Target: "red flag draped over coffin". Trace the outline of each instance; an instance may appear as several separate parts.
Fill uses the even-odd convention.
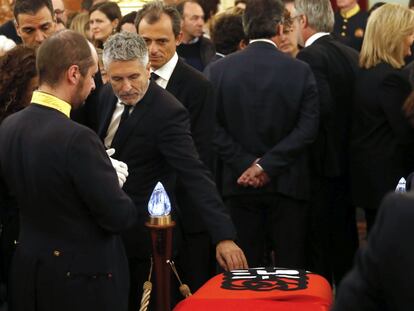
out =
[[[184,311],[195,310],[199,311],[208,310],[218,311],[225,310],[249,311],[253,310],[304,311],[328,311],[332,302],[332,291],[328,282],[322,277],[316,274],[301,270],[288,269],[271,267],[269,268],[252,268],[244,270],[235,270],[218,275],[211,279],[204,285],[192,296],[186,299],[176,306],[175,311]]]

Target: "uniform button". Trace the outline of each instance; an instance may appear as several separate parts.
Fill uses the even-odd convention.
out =
[[[93,279],[97,279],[97,275],[93,275],[92,277]]]
[[[61,256],[60,255],[60,251],[56,250],[54,252],[53,250],[53,255],[57,257]]]
[[[346,33],[344,32],[342,32],[341,35],[342,36],[344,37],[345,35],[346,37]]]
[[[349,21],[346,19],[343,20],[345,24],[346,23]]]
[[[347,26],[345,25],[343,25],[342,28],[343,29],[345,30],[346,28],[347,30]]]
[[[69,272],[67,272],[66,275],[67,277],[71,277],[71,273]]]
[[[108,273],[107,276],[108,278],[112,278],[112,274],[110,273]]]

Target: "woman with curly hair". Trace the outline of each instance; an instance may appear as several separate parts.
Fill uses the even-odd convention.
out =
[[[0,59],[0,122],[9,115],[22,109],[27,106],[30,102],[33,91],[37,86],[38,82],[36,68],[36,54],[34,49],[23,45],[19,45],[9,51],[3,56]]]
[[[29,105],[33,91],[37,86],[38,82],[36,68],[36,54],[34,49],[23,45],[18,45],[7,52],[4,56],[0,57],[0,123],[8,116],[24,108]],[[14,241],[18,240],[19,224],[18,212],[15,200],[0,200],[0,226],[1,230],[0,239],[0,284],[7,287],[9,270],[12,256],[15,248]],[[2,303],[0,297],[0,309]]]

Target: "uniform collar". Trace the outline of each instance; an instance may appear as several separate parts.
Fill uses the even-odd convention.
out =
[[[33,93],[31,102],[35,104],[36,104],[54,109],[59,111],[66,115],[68,118],[70,117],[71,105],[68,103],[50,94],[39,91],[34,91]]]
[[[356,4],[352,9],[344,13],[340,13],[342,17],[347,19],[350,18],[355,15],[360,11],[360,7],[359,4]]]

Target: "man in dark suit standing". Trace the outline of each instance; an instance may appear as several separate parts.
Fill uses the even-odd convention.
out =
[[[211,83],[199,72],[188,65],[177,56],[176,49],[181,40],[181,17],[174,6],[167,6],[158,0],[146,4],[137,14],[136,23],[137,33],[141,35],[147,44],[153,79],[159,86],[167,90],[186,107],[189,112],[191,131],[195,145],[203,163],[212,170],[214,169],[212,150],[212,139],[213,135],[212,126],[214,119],[214,98]],[[190,287],[194,291],[206,282],[212,275],[214,264],[214,251],[206,228],[197,209],[182,185],[178,184],[176,192],[178,206],[185,206],[186,213],[180,214],[184,232],[182,247],[177,263],[182,278]]]
[[[312,264],[309,268],[327,278],[329,282],[338,286],[345,273],[351,268],[355,252],[358,246],[358,241],[355,216],[355,208],[351,201],[349,173],[349,152],[350,118],[353,96],[353,87],[358,67],[358,53],[353,49],[339,42],[329,34],[333,30],[334,16],[329,0],[295,0],[296,13],[300,16],[299,24],[300,32],[300,42],[305,48],[300,51],[296,58],[304,61],[310,65],[317,81],[320,103],[320,114],[319,133],[315,142],[311,149],[311,169],[312,191],[310,226],[311,231],[308,237],[310,258]]]
[[[414,253],[412,245],[414,214],[414,195],[410,192],[406,194],[390,194],[383,200],[373,227],[370,233],[367,245],[361,248],[356,258],[355,264],[351,271],[344,279],[336,297],[333,311],[360,311],[383,310],[401,310],[408,311],[414,309],[411,281],[414,277],[414,271],[411,266],[414,261]]]
[[[315,81],[309,66],[292,58],[278,50],[272,39],[283,31],[281,23],[284,10],[284,4],[278,0],[252,0],[248,5],[244,14],[244,28],[250,43],[244,50],[229,55],[212,64],[209,76],[215,90],[217,106],[217,128],[215,142],[218,154],[223,162],[223,193],[237,229],[240,243],[245,251],[250,265],[257,266],[268,263],[263,257],[266,249],[274,250],[275,260],[272,264],[279,266],[298,268],[305,268],[305,252],[306,222],[309,194],[309,176],[306,150],[316,137],[318,126],[318,99]]]
[[[81,35],[71,31],[63,31],[44,42],[39,49],[37,58],[40,86],[33,96],[31,106],[5,119],[0,129],[0,200],[5,201],[15,197],[20,209],[20,227],[19,242],[13,261],[11,276],[11,306],[13,310],[126,310],[129,284],[127,262],[123,245],[118,233],[134,223],[137,214],[133,201],[120,189],[115,172],[99,138],[90,130],[70,120],[69,116],[71,108],[78,108],[95,86],[93,77],[97,70],[97,56],[93,48]]]
[[[134,228],[123,235],[128,255],[131,275],[130,310],[136,310],[142,286],[148,276],[151,249],[148,232],[144,225],[145,218],[148,214],[147,207],[150,196],[157,182],[162,182],[174,204],[175,181],[177,177],[184,186],[195,206],[199,209],[213,242],[216,246],[216,256],[219,263],[223,268],[229,270],[247,266],[244,254],[233,241],[235,237],[235,230],[215,187],[211,174],[199,159],[191,136],[188,112],[173,96],[150,80],[150,66],[147,46],[144,40],[136,34],[128,33],[118,33],[110,38],[105,44],[103,56],[104,65],[108,73],[110,83],[100,91],[100,123],[99,134],[107,147],[116,148],[115,157],[128,164],[129,176],[124,188],[136,205],[142,220]],[[180,213],[187,213],[185,209]]]

